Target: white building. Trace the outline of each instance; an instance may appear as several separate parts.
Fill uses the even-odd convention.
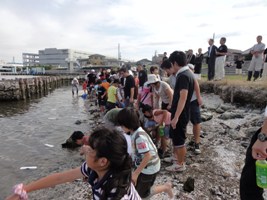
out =
[[[43,49],[45,50],[40,50],[39,49],[38,54],[28,53],[24,53],[22,54],[23,58],[23,65],[26,66],[34,66],[41,65],[54,66],[58,67],[67,68],[71,65],[77,66],[80,67],[78,62],[76,61],[79,59],[88,58],[91,54],[87,52],[70,49],[66,49],[48,48]]]

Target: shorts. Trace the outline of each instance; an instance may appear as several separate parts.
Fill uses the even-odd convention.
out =
[[[174,128],[170,127],[169,135],[170,133],[170,137],[172,140],[174,148],[175,147],[183,147],[185,145],[186,137],[186,129],[188,122],[188,121],[179,119],[179,120],[176,126],[176,129],[172,129]]]
[[[106,107],[106,108],[108,111],[114,108],[116,108],[116,103],[112,103],[108,101],[107,100]]]
[[[158,124],[156,122],[152,120],[153,121],[149,120],[147,122],[146,120],[145,127],[146,128],[152,128],[156,126]]]
[[[141,198],[146,198],[150,196],[151,194],[151,188],[154,184],[157,174],[157,173],[149,175],[141,173],[140,174],[138,177],[136,187],[135,187],[137,191]]]
[[[200,108],[197,100],[195,100],[191,102],[190,105],[190,120],[193,125],[195,125],[201,123],[201,119]]]
[[[165,125],[164,130],[164,137],[168,138],[171,136],[169,135],[170,129],[170,125]]]
[[[98,99],[98,102],[99,106],[105,106],[106,104],[106,100],[100,99]]]

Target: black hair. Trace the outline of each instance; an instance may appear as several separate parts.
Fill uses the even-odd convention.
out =
[[[167,59],[165,59],[162,63],[160,67],[162,69],[168,69],[172,68],[172,63]]]
[[[131,163],[132,161],[130,156],[127,151],[127,143],[125,138],[122,134],[117,131],[113,129],[108,129],[104,127],[101,127],[93,131],[93,132],[90,136],[88,143],[90,147],[96,151],[96,158],[106,157],[109,162],[109,172],[111,172],[112,176],[108,181],[103,188],[103,192],[101,195],[100,200],[104,200],[108,199],[111,192],[115,187],[116,189],[115,197],[112,198],[112,200],[118,200],[122,198],[127,193],[131,186]]]
[[[97,85],[101,84],[102,82],[101,78],[100,80],[99,78],[96,82]]]
[[[153,108],[152,110],[152,107],[149,105],[146,104],[142,106],[142,112],[144,113],[148,111],[148,112],[152,112]]]
[[[117,116],[117,120],[119,125],[121,126],[125,126],[126,128],[134,131],[138,129],[140,126],[139,116],[136,110],[132,108],[125,108],[120,111],[119,112]]]
[[[124,66],[120,68],[119,71],[120,72],[124,72],[124,73],[128,72],[128,69]]]
[[[221,40],[225,42],[226,42],[226,38],[224,37],[222,37]]]
[[[113,83],[117,84],[115,83],[119,84],[120,82],[120,80],[119,79],[115,79],[114,78]]]
[[[154,74],[152,73],[157,69],[159,68],[155,66],[151,66],[150,69],[150,73]]]
[[[76,142],[78,140],[83,138],[84,136],[83,132],[79,131],[74,131],[72,135],[69,137],[74,141],[72,142]]]
[[[175,51],[172,53],[171,54],[169,58],[169,60],[173,65],[175,62],[181,67],[182,67],[186,65],[186,54],[184,52],[180,51]]]

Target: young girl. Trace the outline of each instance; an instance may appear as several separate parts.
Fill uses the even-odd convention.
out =
[[[86,162],[83,163],[82,166],[64,172],[53,174],[33,182],[26,185],[20,184],[14,186],[14,194],[5,199],[8,200],[28,200],[27,193],[37,190],[54,186],[60,184],[73,181],[80,178],[87,177],[89,183],[92,187],[93,200],[117,200],[122,199],[137,200],[141,200],[132,183],[131,182],[131,159],[127,151],[127,144],[123,135],[114,130],[110,130],[105,128],[100,128],[99,130],[95,130],[91,135],[89,139],[89,143],[87,146],[83,146],[86,158]]]
[[[145,105],[142,107],[142,111],[144,115],[148,120],[148,122],[145,126],[147,128],[149,128],[147,124],[151,124],[150,122],[155,122],[154,126],[159,125],[164,127],[164,135],[159,136],[159,130],[157,131],[157,135],[156,137],[161,139],[160,145],[161,145],[158,151],[160,157],[163,158],[167,150],[167,144],[169,137],[169,132],[171,120],[171,113],[166,110],[159,109],[155,109],[153,110],[151,106],[147,105]]]
[[[163,192],[167,193],[170,198],[173,198],[172,187],[171,183],[167,183],[163,185],[153,186],[156,176],[160,169],[160,160],[157,153],[157,150],[153,142],[147,133],[141,128],[138,116],[136,112],[133,108],[124,108],[118,113],[117,120],[120,125],[125,132],[130,132],[132,145],[133,149],[133,153],[132,157],[134,161],[135,165],[135,169],[132,175],[132,180],[136,187],[136,189],[141,197],[142,198],[149,198],[154,195]]]

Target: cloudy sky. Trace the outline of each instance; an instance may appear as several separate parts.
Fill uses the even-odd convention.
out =
[[[169,55],[173,50],[187,50],[191,48],[195,51],[201,47],[205,53],[208,47],[207,40],[215,34],[215,45],[219,45],[219,38],[223,36],[227,38],[227,48],[246,50],[255,44],[257,35],[263,35],[263,42],[267,44],[267,30],[266,26],[267,14],[267,0],[225,0],[221,1],[211,0],[98,0],[0,0],[0,59],[9,62],[15,57],[16,62],[22,62],[22,52],[36,53],[41,49],[54,47],[59,48],[68,48],[97,53],[117,58],[117,47],[120,42],[122,58],[136,61],[145,58],[151,59],[152,55],[166,51]]]

